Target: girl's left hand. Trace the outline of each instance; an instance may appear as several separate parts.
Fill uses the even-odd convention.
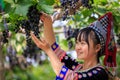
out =
[[[32,39],[37,46],[38,47],[46,52],[50,50],[51,49],[49,44],[44,38],[38,39],[32,32],[31,35]]]

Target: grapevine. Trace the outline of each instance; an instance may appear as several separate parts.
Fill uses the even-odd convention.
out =
[[[15,49],[11,46],[11,45],[7,47],[7,53],[8,53],[6,57],[7,59],[8,57],[7,61],[8,60],[10,64],[11,69],[12,68],[18,65],[19,64],[18,59],[16,55],[17,53]]]
[[[37,38],[40,38],[39,33],[40,35],[39,27],[40,29],[39,25],[40,15],[42,15],[37,8],[37,4],[35,5],[33,5],[29,7],[27,15],[27,19],[23,20],[16,21],[18,22],[14,25],[16,25],[15,32],[17,33],[21,28],[24,29],[26,38],[26,41],[27,49],[30,50],[32,49],[32,43],[33,45],[32,40],[30,36],[30,34],[31,30]],[[29,55],[32,56],[32,55],[29,50],[29,54],[24,54],[26,57],[26,55],[29,56]]]
[[[3,43],[7,43],[8,41],[9,31],[8,30],[4,30],[2,33],[4,34],[2,34],[3,36]]]
[[[3,17],[4,29],[2,32],[3,40],[2,41],[3,43],[7,43],[8,42],[9,32],[7,24],[6,19],[7,18]],[[4,11],[2,5],[0,3],[0,12],[2,15],[3,16],[4,15]]]
[[[30,32],[32,31],[38,39],[39,37],[39,33],[40,33],[39,28],[38,24],[39,26],[39,22],[40,16],[41,14],[37,8],[37,5],[33,5],[31,6],[30,6],[28,10],[27,17],[29,19],[25,20],[21,20],[17,21],[18,22],[14,25],[16,25],[15,32],[17,33],[20,29],[20,27],[25,30],[26,40],[28,48],[29,47],[31,47],[31,41]]]
[[[62,17],[64,21],[68,16],[68,15],[75,14],[77,9],[81,6],[89,8],[91,8],[91,5],[93,2],[93,0],[91,0],[91,4],[90,1],[88,0],[60,0],[61,6],[62,7],[64,12],[63,11],[63,16]]]

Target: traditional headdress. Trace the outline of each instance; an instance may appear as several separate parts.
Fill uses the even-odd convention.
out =
[[[104,62],[105,66],[110,67],[116,67],[116,47],[114,35],[113,28],[113,19],[112,14],[113,13],[109,12],[99,18],[98,20],[93,23],[89,26],[90,28],[94,29],[94,30],[98,36],[100,40],[100,43],[102,47],[101,50],[101,54],[105,54]]]

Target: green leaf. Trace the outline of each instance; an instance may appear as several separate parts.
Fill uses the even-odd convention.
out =
[[[90,9],[84,9],[81,11],[81,15],[82,13],[85,18],[89,16],[91,16],[91,12]],[[92,9],[91,8],[91,10],[92,10]]]
[[[52,5],[56,2],[53,0],[45,0],[46,4],[48,5]]]
[[[6,13],[13,12],[15,8],[16,7],[11,6],[16,4],[12,3],[7,3],[6,1],[4,10]]]
[[[113,3],[112,1],[112,6],[116,7],[120,7],[120,4],[119,3],[114,1]]]
[[[107,4],[107,0],[94,0],[94,4],[104,5]]]
[[[22,16],[26,16],[28,9],[28,8],[30,5],[31,4],[24,5],[20,5],[18,4],[16,5],[15,14],[18,14]]]
[[[46,12],[47,13],[53,13],[53,7],[49,5],[43,4],[38,5],[40,6],[39,9],[41,9],[41,10]]]
[[[3,10],[5,6],[3,0],[0,0],[0,4],[2,7]]]
[[[19,4],[25,4],[23,5],[27,4],[31,4],[33,0],[28,0],[30,1],[26,0],[16,0],[16,3]]]
[[[40,5],[41,4],[52,5],[56,2],[53,0],[39,0]]]
[[[60,42],[60,47],[61,45],[64,50],[68,50],[67,44],[68,46],[67,41],[68,40],[63,40],[63,38]]]
[[[104,15],[105,14],[107,10],[106,9],[102,7],[99,7],[94,10],[94,11],[100,15]]]
[[[1,33],[4,29],[3,23],[0,23],[0,31]]]
[[[12,4],[14,4],[14,1],[12,0],[4,0],[4,2]]]
[[[79,21],[83,18],[81,18],[81,14],[78,14],[74,15],[74,17],[75,21]]]
[[[120,14],[119,16],[115,16],[116,21],[119,22],[120,20]]]

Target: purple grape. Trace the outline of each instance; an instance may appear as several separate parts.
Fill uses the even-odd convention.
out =
[[[70,13],[73,14],[77,13],[76,12],[76,8],[78,8],[78,6],[77,5],[79,0],[60,0],[61,4],[61,5],[63,8],[64,13],[63,14],[63,18],[61,19],[65,20]],[[89,0],[81,0],[83,6],[89,8],[91,8],[91,5]],[[93,0],[91,0],[91,3],[93,3]],[[67,10],[68,10],[68,11],[67,12]],[[72,11],[72,12],[71,13],[71,11]]]

